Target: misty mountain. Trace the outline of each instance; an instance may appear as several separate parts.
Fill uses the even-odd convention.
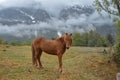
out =
[[[33,8],[24,8],[10,7],[12,8],[7,8],[0,10],[0,23],[4,25],[8,25],[23,24],[34,24],[39,22],[46,21],[51,18],[50,17],[49,15],[45,10]]]
[[[55,15],[51,15],[46,11],[42,9],[38,8],[34,8],[28,7],[30,8],[25,8],[11,7],[12,8],[7,8],[0,10],[0,23],[4,25],[8,25],[23,24],[33,24],[41,22],[48,22],[46,21],[50,20],[51,17]],[[59,15],[59,19],[63,19],[66,20],[70,18],[70,17],[74,17],[76,18],[84,14],[86,16],[90,16],[95,11],[93,7],[89,6],[84,6],[84,7],[77,5],[73,6],[72,6],[64,8],[60,11]]]
[[[103,35],[107,35],[110,34],[114,36],[115,36],[117,31],[115,25],[110,19],[110,18],[105,16],[104,18],[103,18],[96,13],[95,9],[91,6],[83,6],[76,5],[72,6],[69,6],[62,8],[57,17],[50,13],[44,9],[40,8],[22,7],[13,7],[5,8],[0,10],[0,37],[1,37],[8,41],[21,41],[30,40],[34,38],[39,36],[43,36],[49,38],[53,38],[57,37],[57,34],[58,32],[63,33],[69,32],[70,33],[77,33],[75,32],[82,33],[87,32],[91,30],[96,30],[99,34]]]
[[[84,7],[77,5],[69,7],[68,7],[61,10],[60,14],[59,18],[60,16],[60,19],[65,19],[66,20],[70,18],[68,17],[78,17],[83,14],[87,16],[89,16],[93,13],[94,13],[95,10],[94,9],[92,6],[84,6]]]

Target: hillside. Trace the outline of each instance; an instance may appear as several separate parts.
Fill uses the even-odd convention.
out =
[[[24,24],[34,24],[39,22],[46,21],[51,18],[50,17],[49,15],[45,10],[33,8],[24,8],[10,7],[12,8],[8,8],[0,10],[0,23],[3,25],[9,25]]]

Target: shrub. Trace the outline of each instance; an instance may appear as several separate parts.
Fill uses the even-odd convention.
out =
[[[112,60],[117,63],[120,64],[120,43],[119,43],[115,46],[114,51],[115,51],[112,56]]]

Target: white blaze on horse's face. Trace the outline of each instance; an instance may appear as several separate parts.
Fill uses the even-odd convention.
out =
[[[72,43],[72,34],[70,34],[66,33],[64,37],[64,40],[66,44],[66,49],[69,49]]]

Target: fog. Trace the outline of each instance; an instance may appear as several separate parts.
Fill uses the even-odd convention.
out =
[[[21,37],[21,38],[26,35],[30,38],[32,34],[33,35],[36,37],[38,36],[38,32],[41,31],[43,31],[40,33],[47,33],[47,30],[51,30],[51,29],[58,32],[67,32],[72,33],[77,32],[82,33],[92,30],[96,30],[96,28],[93,24],[93,23],[97,23],[98,24],[99,22],[99,26],[101,24],[102,26],[102,24],[111,22],[111,19],[110,21],[108,17],[108,20],[104,21],[104,18],[100,18],[100,20],[99,17],[91,17],[96,14],[98,13],[95,13],[89,17],[86,17],[84,14],[77,18],[71,17],[67,20],[66,21],[57,19],[58,18],[52,18],[50,21],[46,22],[41,22],[37,24],[33,24],[29,25],[25,24],[19,24],[10,26],[6,25],[0,25],[0,34],[7,34],[11,35],[10,34],[17,37]],[[96,20],[97,18],[98,20]]]

